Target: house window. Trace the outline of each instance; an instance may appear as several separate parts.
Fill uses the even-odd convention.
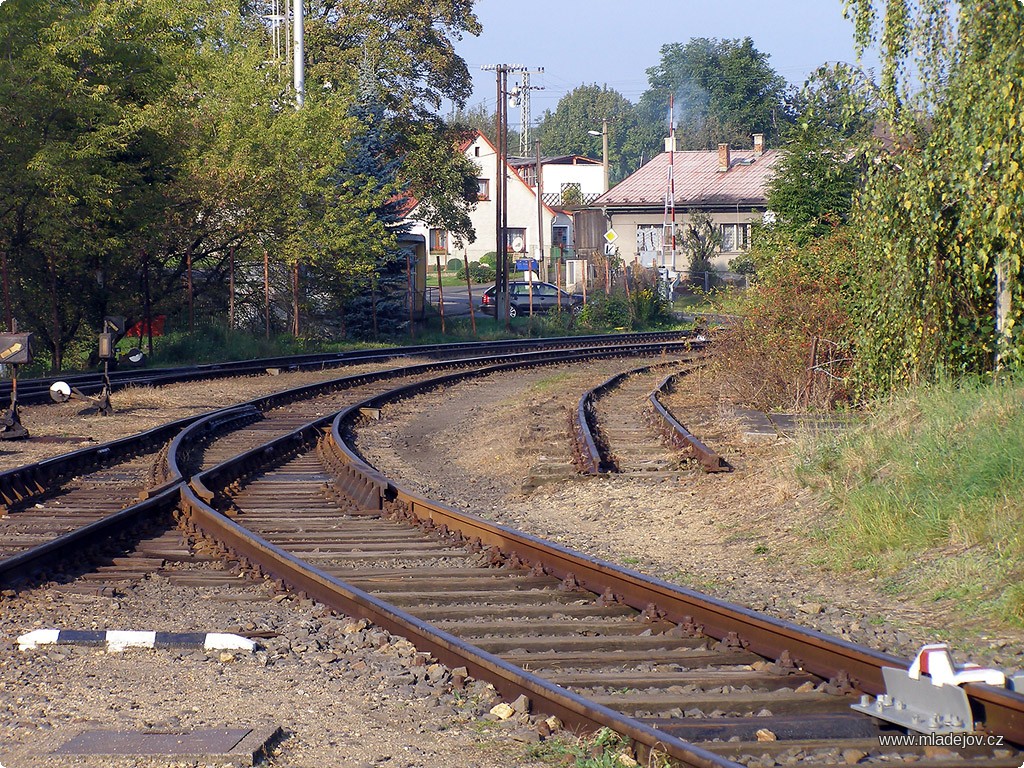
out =
[[[478,200],[490,200],[489,189],[489,179],[477,178],[478,188]]]
[[[749,247],[750,231],[750,224],[721,224],[720,227],[722,242],[722,252],[735,252],[747,250]]]
[[[447,235],[447,231],[436,229],[430,229],[430,253],[438,253],[447,254],[448,250]]]
[[[526,228],[506,228],[506,251],[512,253],[525,253],[526,247]]]

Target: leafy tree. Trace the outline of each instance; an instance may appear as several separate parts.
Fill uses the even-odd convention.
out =
[[[784,152],[768,188],[768,206],[777,216],[777,226],[793,234],[799,244],[808,238],[820,236],[834,226],[848,221],[855,191],[860,183],[866,156],[873,146],[870,137],[879,108],[876,90],[864,74],[851,66],[840,64],[818,68],[791,102],[795,120],[785,133]]]
[[[0,45],[4,52],[0,66],[0,199],[0,248],[9,254],[17,313],[48,351],[53,367],[60,367],[66,348],[85,322],[95,327],[135,269],[124,248],[137,221],[155,214],[164,203],[160,190],[177,174],[178,160],[173,140],[161,134],[152,121],[175,74],[154,48],[154,42],[174,45],[157,8],[122,1],[88,7],[12,1],[0,9]]]
[[[470,215],[477,202],[479,169],[461,150],[461,145],[472,136],[468,131],[435,122],[423,124],[422,130],[409,137],[407,151],[399,174],[417,203],[417,215],[431,226],[448,231],[457,246],[466,241],[472,242],[476,238]]]
[[[751,134],[762,133],[770,140],[778,134],[780,126],[788,120],[784,96],[786,81],[770,67],[767,55],[758,51],[749,37],[739,41],[695,38],[685,44],[675,43],[662,46],[660,64],[648,69],[649,88],[641,97],[638,109],[652,130],[647,151],[661,151],[653,138],[666,136],[665,120],[670,94],[675,96],[675,117],[678,121],[677,139],[683,149],[711,149],[721,142],[743,145],[749,143]]]
[[[428,3],[411,3],[405,0],[313,0],[307,26],[308,78],[312,88],[358,81],[360,71],[372,73],[388,113],[408,119],[430,118],[447,98],[461,106],[472,92],[472,81],[464,60],[455,53],[453,42],[466,34],[479,35],[481,27],[472,10],[473,0],[438,0]]]
[[[891,151],[874,162],[853,216],[864,273],[861,278],[858,371],[863,389],[887,388],[946,374],[983,371],[1002,366],[1019,367],[1024,353],[1021,324],[1024,295],[1021,255],[1024,226],[1024,152],[1020,140],[1020,117],[1024,94],[1024,50],[1021,45],[1024,5],[986,0],[962,0],[955,18],[945,3],[924,2],[915,16],[903,2],[889,2],[883,12],[867,0],[850,3],[862,44],[880,34],[883,46],[883,95],[896,138]],[[910,98],[906,74],[912,62],[925,80],[920,97]],[[931,114],[916,109],[923,103],[935,104]],[[959,31],[955,42],[948,37],[951,24]],[[921,51],[921,58],[912,61],[911,51]]]
[[[689,214],[689,220],[683,231],[681,242],[682,250],[690,259],[689,269],[693,273],[700,273],[713,271],[712,259],[721,246],[721,238],[710,214],[703,211],[694,211]]]
[[[638,125],[635,109],[631,102],[615,90],[593,84],[579,86],[560,100],[554,112],[545,112],[539,130],[543,154],[552,155],[579,155],[603,160],[603,141],[601,135],[593,136],[589,132],[601,130],[603,120],[608,120],[609,172],[613,185],[639,167],[639,158],[631,141]]]
[[[468,71],[451,49],[453,38],[480,31],[468,0],[447,0],[417,9],[396,1],[315,4],[306,29],[311,44],[305,108],[295,111],[282,61],[274,66],[268,31],[257,6],[221,0],[115,0],[62,4],[7,0],[0,7],[0,248],[8,257],[17,319],[36,334],[58,367],[69,344],[97,328],[101,317],[112,310],[128,316],[183,313],[183,278],[190,265],[197,317],[212,316],[225,309],[229,262],[236,262],[236,285],[251,284],[259,296],[237,296],[243,308],[262,304],[262,259],[270,252],[272,279],[279,263],[322,277],[319,290],[342,296],[392,253],[391,217],[403,190],[395,181],[396,167],[412,155],[420,168],[408,176],[458,230],[468,168],[454,161],[429,168],[428,158],[452,151],[452,138],[429,114],[442,97],[460,101],[469,91]],[[374,116],[351,109],[362,103],[367,83],[386,96]],[[375,143],[386,121],[388,134],[403,140]]]

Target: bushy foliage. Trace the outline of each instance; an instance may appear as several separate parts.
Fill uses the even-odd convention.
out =
[[[656,286],[647,286],[633,290],[629,297],[629,303],[632,320],[632,327],[637,330],[669,322],[672,318],[670,305]]]
[[[916,19],[891,3],[886,8],[886,28],[903,29],[902,38],[888,31],[883,90],[889,97],[888,114],[897,136],[891,151],[874,163],[853,215],[862,265],[862,288],[858,296],[858,382],[867,393],[940,377],[1021,365],[1024,355],[1021,316],[1024,305],[1024,273],[1021,256],[1024,243],[1024,147],[1020,139],[1020,118],[1024,97],[1024,48],[1021,44],[1024,4],[963,0],[957,21],[958,41],[949,43],[948,8],[935,8],[937,16],[928,16],[926,7]],[[905,108],[898,78],[910,50],[923,51],[924,93],[934,111],[928,115]],[[866,41],[874,21],[872,2],[854,2],[859,33]],[[1003,328],[997,328],[997,292],[1005,285]]]
[[[630,304],[624,293],[617,292],[610,294],[595,292],[588,295],[586,304],[580,314],[578,319],[581,324],[593,328],[630,328],[632,321]]]
[[[470,280],[475,283],[481,284],[494,282],[496,278],[496,273],[494,269],[486,264],[473,262],[469,267]],[[466,273],[464,265],[460,265],[457,274],[458,279],[462,280],[466,280]]]
[[[446,267],[447,270],[451,272],[456,272],[465,267],[462,259],[454,258],[448,260]]]
[[[802,246],[782,233],[766,234],[756,243],[752,254],[758,266],[758,282],[744,292],[740,301],[742,316],[737,325],[722,333],[719,357],[740,400],[759,408],[829,407],[850,397],[845,381],[848,372],[853,331],[850,310],[854,289],[855,258],[850,231],[842,228]]]
[[[489,266],[493,268],[496,267],[497,261],[497,253],[492,251],[484,254],[480,259],[479,263],[485,265]]]

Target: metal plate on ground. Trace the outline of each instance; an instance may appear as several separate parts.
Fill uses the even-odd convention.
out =
[[[230,728],[164,731],[85,730],[64,742],[49,754],[66,756],[161,757],[207,761],[250,766],[280,732],[278,726],[264,726],[255,728]]]

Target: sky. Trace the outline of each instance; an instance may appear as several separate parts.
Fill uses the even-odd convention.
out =
[[[456,50],[467,63],[476,88],[467,105],[473,107],[483,103],[493,111],[496,95],[495,72],[481,70],[482,65],[513,64],[546,71],[530,78],[531,84],[545,89],[531,92],[533,123],[547,110],[554,111],[560,98],[581,84],[607,85],[635,103],[647,87],[646,69],[659,63],[661,45],[686,42],[693,37],[729,39],[751,37],[757,50],[769,55],[769,64],[790,83],[800,86],[811,72],[826,62],[855,62],[852,22],[843,18],[842,0],[477,0],[475,10],[484,30],[478,38],[468,36],[456,43]],[[511,109],[508,115],[513,126],[519,122],[519,110]],[[518,76],[509,76],[510,87],[518,81]],[[877,61],[865,60],[865,66],[877,66]]]

